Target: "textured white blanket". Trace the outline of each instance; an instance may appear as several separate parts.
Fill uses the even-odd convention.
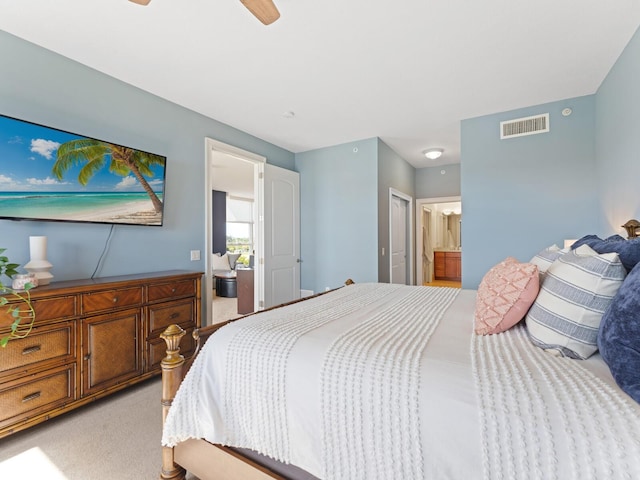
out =
[[[340,335],[331,346],[326,356],[322,373],[322,394],[324,479],[372,480],[377,479],[423,479],[423,456],[420,432],[419,390],[421,374],[419,369],[422,353],[443,314],[458,293],[456,289],[434,289],[414,288],[408,295],[402,296],[375,315]]]
[[[582,361],[553,356],[532,345],[522,324],[502,334],[487,336],[473,336],[471,344],[473,366],[480,403],[484,472],[484,479],[581,479],[640,479],[640,422],[637,405],[620,390],[607,384],[582,366]]]
[[[223,328],[208,341],[182,384],[167,418],[163,434],[163,445],[173,445],[189,438],[205,438],[216,443],[249,448],[287,463],[293,462],[324,479],[356,479],[423,478],[423,458],[419,409],[420,359],[430,337],[442,316],[459,292],[455,289],[410,287],[384,284],[356,284],[318,298],[249,318]],[[316,398],[317,408],[296,404],[300,398]],[[308,418],[308,411],[317,412],[319,419]],[[308,450],[322,458],[307,458]],[[305,439],[309,445],[301,448],[299,439]],[[303,391],[316,388],[317,393]]]

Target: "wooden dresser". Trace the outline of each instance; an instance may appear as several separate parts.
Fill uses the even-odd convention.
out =
[[[188,354],[195,349],[191,331],[201,326],[201,272],[168,271],[153,273],[51,283],[30,291],[36,315],[35,327],[27,338],[11,341],[4,349],[0,348],[0,438],[24,429],[160,373],[160,363],[165,353],[165,342],[158,336],[169,324],[176,323],[187,331],[181,342],[181,353]],[[0,336],[7,334],[11,319],[4,308],[0,308]]]

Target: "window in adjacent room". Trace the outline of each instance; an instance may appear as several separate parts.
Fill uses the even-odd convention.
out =
[[[242,253],[237,262],[248,266],[250,261],[250,255],[252,255],[254,250],[253,237],[253,200],[228,196],[226,204],[226,213],[227,251],[234,253]]]

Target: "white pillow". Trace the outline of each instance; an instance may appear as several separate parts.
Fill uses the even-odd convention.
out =
[[[531,259],[529,263],[532,263],[538,267],[538,271],[540,275],[540,281],[541,283],[547,270],[556,260],[569,251],[569,249],[561,249],[555,244],[546,248],[538,253]]]
[[[597,335],[602,316],[620,287],[626,275],[626,271],[619,258],[617,253],[597,254],[589,245],[583,245],[558,258],[548,269],[542,282],[540,291],[526,317],[526,325],[532,342],[541,348],[567,357],[585,359],[597,351]]]
[[[216,253],[212,255],[212,269],[215,270],[231,270],[231,269],[228,257],[226,253],[224,255],[220,255],[220,253]]]

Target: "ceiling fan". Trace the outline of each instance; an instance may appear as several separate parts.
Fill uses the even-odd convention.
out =
[[[243,5],[259,20],[265,25],[268,25],[274,22],[280,17],[280,13],[272,0],[240,0]],[[147,5],[151,0],[129,0],[134,3],[142,5]]]

